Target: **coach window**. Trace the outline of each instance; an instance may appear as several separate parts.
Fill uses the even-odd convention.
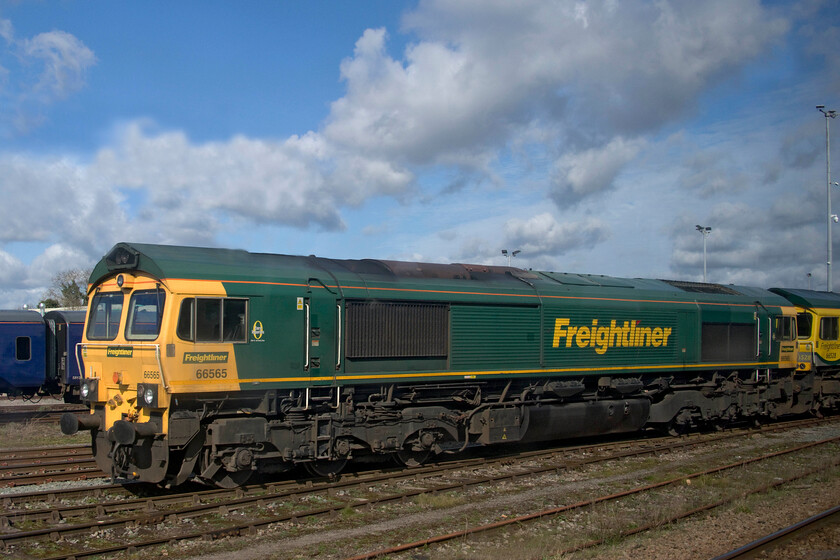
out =
[[[840,329],[838,323],[838,317],[823,317],[820,321],[820,340],[837,340],[840,336]]]
[[[31,358],[31,341],[30,337],[16,337],[16,361],[29,361]]]
[[[119,328],[124,297],[122,292],[108,292],[104,293],[96,293],[90,306],[90,315],[87,330],[87,338],[90,340],[113,340],[116,338]]]
[[[136,291],[132,296],[129,305],[126,333],[126,340],[153,340],[157,338],[160,331],[162,315],[165,301],[165,292],[157,288],[157,290]]]
[[[189,299],[182,302],[177,331],[178,336],[182,339],[198,342],[247,342],[247,300],[235,298],[196,298],[195,300]]]

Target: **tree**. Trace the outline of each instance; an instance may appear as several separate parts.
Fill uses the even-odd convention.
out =
[[[86,293],[87,291],[87,283],[91,270],[72,269],[60,272],[53,276],[51,286],[42,299],[45,305],[56,303],[58,307],[81,307],[86,305],[87,301]]]

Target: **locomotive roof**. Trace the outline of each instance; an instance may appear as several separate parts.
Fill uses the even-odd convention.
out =
[[[802,307],[809,308],[840,308],[840,293],[801,289],[773,288],[770,291],[781,295],[793,303]]]
[[[416,280],[450,285],[454,282],[471,281],[495,285],[500,288],[538,292],[563,290],[588,292],[607,288],[630,295],[632,291],[655,293],[660,297],[701,301],[730,300],[735,297],[752,302],[760,300],[773,305],[785,305],[782,297],[759,288],[679,281],[622,278],[599,275],[531,271],[513,267],[464,264],[444,264],[368,259],[348,260],[249,252],[244,250],[127,243],[118,243],[104,256],[91,273],[90,284],[121,271],[141,270],[159,279],[176,278],[211,278],[223,281],[276,281],[280,278],[315,278],[318,274],[331,276],[339,285],[362,282],[392,282]]]

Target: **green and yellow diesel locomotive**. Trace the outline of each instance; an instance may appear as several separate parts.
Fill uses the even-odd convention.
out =
[[[436,452],[461,450],[472,444],[534,441],[633,431],[651,426],[674,430],[836,406],[836,397],[801,390],[802,380],[816,373],[800,369],[795,305],[781,294],[749,287],[530,271],[511,267],[324,258],[251,253],[247,251],[119,243],[97,264],[90,278],[88,315],[79,354],[84,366],[81,394],[92,410],[88,416],[64,415],[62,431],[90,430],[97,464],[116,479],[175,485],[194,479],[226,487],[245,483],[254,473],[279,473],[301,464],[317,475],[335,475],[350,460],[366,456],[392,456],[408,465],[420,464]]]

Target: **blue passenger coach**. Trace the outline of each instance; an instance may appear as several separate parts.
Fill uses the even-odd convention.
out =
[[[29,396],[50,394],[63,397],[65,401],[77,401],[80,374],[76,346],[81,340],[85,315],[85,311],[49,311],[43,317],[39,312],[22,310],[0,310],[0,392],[12,396],[22,395]]]

